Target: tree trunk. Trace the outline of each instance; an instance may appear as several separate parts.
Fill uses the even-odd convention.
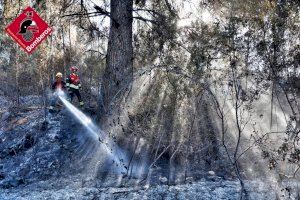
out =
[[[129,85],[133,79],[133,58],[132,35],[132,16],[133,0],[111,0],[111,17],[109,38],[107,54],[106,61],[106,68],[103,76],[101,92],[101,100],[100,105],[101,111],[105,113],[109,113],[114,107],[112,107],[115,102],[122,97]]]

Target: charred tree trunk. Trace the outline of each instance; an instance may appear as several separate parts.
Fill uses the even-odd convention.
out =
[[[132,16],[133,0],[111,0],[111,17],[109,38],[107,55],[106,60],[106,69],[103,76],[101,92],[101,99],[100,106],[102,113],[109,113],[113,107],[112,107],[123,95],[132,81],[133,79],[133,57],[132,34],[132,22],[133,18]]]

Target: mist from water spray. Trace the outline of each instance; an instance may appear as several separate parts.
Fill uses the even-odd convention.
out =
[[[62,90],[58,90],[57,93],[59,98],[71,114],[85,127],[87,131],[85,133],[92,139],[100,144],[102,149],[103,155],[106,155],[113,160],[117,167],[117,171],[123,173],[124,173],[128,170],[126,170],[126,165],[123,163],[127,163],[127,157],[122,149],[120,149],[116,143],[110,139],[108,135],[98,127],[94,124],[90,117],[87,116],[81,111],[72,104],[66,99],[66,95]]]

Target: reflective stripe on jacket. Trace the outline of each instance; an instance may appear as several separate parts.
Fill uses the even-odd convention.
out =
[[[81,84],[76,85],[72,84],[69,84],[68,88],[69,87],[75,89],[79,89],[81,86]]]
[[[66,86],[70,88],[77,89],[79,89],[81,87],[80,80],[79,76],[77,74],[73,73],[69,75],[66,80]]]

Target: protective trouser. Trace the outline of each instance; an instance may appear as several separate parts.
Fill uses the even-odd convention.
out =
[[[83,103],[79,90],[79,89],[69,88],[69,99],[72,103],[72,101],[74,97],[74,95],[76,95],[78,99],[80,106],[83,106],[84,105],[84,101]]]
[[[50,108],[48,109],[53,110],[55,110],[53,109],[57,106],[58,100],[58,96],[55,94],[53,94],[50,100]]]

